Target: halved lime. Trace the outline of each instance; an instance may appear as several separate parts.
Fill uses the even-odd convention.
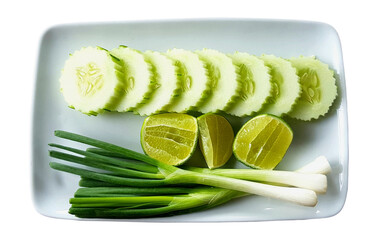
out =
[[[239,131],[236,136],[233,146],[233,152],[236,158],[243,163],[248,166],[259,169],[266,169],[270,170],[275,168],[278,163],[282,160],[292,141],[293,133],[290,127],[281,119],[272,115],[264,114],[255,117],[248,121]]]
[[[141,132],[141,144],[143,149],[146,154],[162,162],[175,166],[180,165],[187,161],[195,150],[198,136],[198,127],[196,118],[186,114],[170,113],[166,113],[164,114],[152,115],[146,118],[144,121]]]
[[[211,169],[221,167],[228,161],[232,154],[232,148],[234,137],[234,133],[232,128],[229,122],[223,117],[219,115],[209,113],[198,117],[199,134],[199,138],[200,148],[202,152],[208,167]]]

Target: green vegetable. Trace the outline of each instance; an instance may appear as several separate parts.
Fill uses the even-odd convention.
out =
[[[187,170],[203,173],[212,174],[239,179],[250,180],[254,181],[267,182],[292,186],[313,190],[317,193],[325,193],[327,189],[327,179],[325,175],[321,174],[313,174],[294,172],[287,171],[267,170],[245,169],[210,169],[189,167],[188,166]]]
[[[170,107],[168,110],[170,112],[176,112],[180,113],[189,111],[190,110],[196,110],[205,102],[209,95],[208,94],[211,90],[210,82],[209,78],[208,73],[204,67],[205,65],[203,61],[199,59],[198,55],[190,51],[185,50],[181,49],[173,49],[167,51],[166,55],[172,59],[179,70],[178,78],[180,79],[182,88],[182,93]]]
[[[232,178],[271,183],[277,184],[281,184],[303,188],[309,189],[321,194],[325,193],[327,190],[327,179],[325,175],[331,172],[331,168],[327,160],[324,156],[320,156],[305,166],[295,171],[264,170],[250,169],[213,169],[184,166],[183,168],[187,170],[209,174],[213,174]],[[110,156],[123,158],[124,156],[108,152],[108,151],[96,148],[89,148],[85,151],[95,152],[101,155],[105,155]]]
[[[259,113],[265,113],[272,114],[278,116],[282,116],[290,112],[297,101],[301,93],[301,88],[300,84],[299,79],[296,73],[296,69],[292,67],[291,63],[283,58],[277,57],[273,55],[263,55],[260,57],[271,70],[272,82],[272,95],[267,104],[263,108]]]
[[[73,198],[70,199],[71,207],[68,212],[80,218],[134,218],[175,215],[207,209],[224,203],[238,197],[249,195],[247,193],[229,189],[209,187],[198,185],[194,185],[188,186],[187,184],[180,186],[174,185],[170,187],[164,186],[154,186],[150,185],[151,180],[141,179],[129,179],[120,183],[117,179],[126,179],[115,176],[114,173],[108,173],[103,175],[93,176],[85,174],[81,174],[81,170],[52,162],[51,167],[68,172],[67,167],[72,170],[74,174],[84,175],[79,183],[81,187],[76,192]],[[97,153],[97,157],[83,162],[91,162],[98,158],[100,162],[106,160],[98,156],[110,157],[113,161],[107,165],[119,165],[118,161],[122,162],[130,157],[133,158],[138,157],[148,159],[145,155],[134,154],[134,152],[127,150],[118,151],[118,147],[113,145],[77,135],[59,131],[55,132],[59,136],[98,146],[104,147],[106,149],[96,148],[89,148],[85,151],[65,147],[61,145],[51,144],[51,146],[60,148],[77,153],[83,153],[86,158],[96,156],[92,154]],[[331,169],[327,161],[324,157],[320,157],[299,170],[308,173],[328,173]],[[234,169],[234,172],[229,169],[229,173],[234,174],[240,170]],[[124,183],[133,185],[132,187],[122,186]],[[196,171],[204,171],[206,170],[197,168]],[[108,176],[101,180],[100,176]],[[209,174],[216,174],[209,170]],[[133,168],[139,168],[138,165]],[[52,155],[55,157],[60,155]],[[129,163],[137,163],[133,161]]]
[[[158,161],[145,155],[105,142],[76,134],[63,131],[55,131],[56,136],[79,142],[103,149],[114,153],[121,154],[126,158],[131,159],[135,159],[151,165],[157,167],[159,171],[156,179],[152,179],[136,178],[120,176],[115,172],[100,172],[84,169],[55,162],[51,162],[50,166],[54,169],[79,175],[83,177],[119,185],[138,187],[150,187],[171,185],[180,184],[199,184],[253,194],[280,199],[307,206],[315,206],[317,202],[317,197],[314,191],[300,188],[294,188],[277,186],[225,177],[213,174],[202,173],[181,169]],[[68,153],[63,160],[73,161],[84,165],[87,160],[84,158],[79,159],[69,157]],[[97,166],[103,170],[110,171],[111,169],[104,169],[101,164]],[[94,158],[90,160],[96,162],[98,158]],[[52,144],[53,147],[61,147],[58,145]],[[53,151],[52,157],[56,156]],[[164,178],[160,178],[162,175]]]
[[[156,76],[155,71],[152,65],[144,58],[143,53],[131,48],[124,46],[120,46],[117,48],[112,50],[111,54],[118,58],[122,60],[124,65],[125,71],[124,80],[124,94],[120,99],[120,103],[116,105],[112,111],[117,111],[122,112],[131,111],[143,104],[150,99],[156,84]]]
[[[273,55],[263,55],[258,58],[247,53],[225,54],[216,50],[210,49],[191,51],[180,49],[172,49],[164,53],[150,50],[143,52],[124,46],[120,46],[109,52],[101,47],[87,47],[73,53],[66,62],[60,79],[61,91],[69,107],[90,115],[96,115],[105,111],[132,112],[143,116],[166,112],[175,112],[182,113],[190,111],[205,113],[222,112],[240,117],[264,113],[280,116],[288,115],[297,119],[307,121],[314,119],[326,114],[337,95],[336,83],[333,71],[324,63],[313,57],[298,57],[287,60]]]
[[[88,115],[96,115],[106,110],[113,109],[119,102],[124,93],[124,71],[123,62],[104,49],[99,47],[88,47],[74,52],[65,63],[65,65],[60,78],[60,89],[69,107],[70,107]]]
[[[227,55],[233,60],[233,63],[237,65],[237,70],[242,82],[242,87],[240,93],[240,97],[236,103],[226,112],[230,114],[241,117],[246,116],[250,116],[254,114],[259,111],[262,107],[268,100],[272,93],[272,89],[271,75],[269,74],[270,70],[264,63],[262,60],[252,55],[245,53],[236,52],[236,53]]]
[[[167,111],[180,95],[182,90],[180,78],[179,80],[178,75],[178,68],[174,64],[172,60],[166,56],[158,52],[154,51],[145,51],[144,54],[145,59],[151,63],[153,67],[155,76],[156,83],[154,85],[154,90],[149,99],[147,100],[141,105],[134,109],[134,112],[139,114],[143,116],[148,115],[154,114],[162,112]]]
[[[122,187],[121,192],[128,194],[136,194],[131,196],[122,194],[114,197],[110,195],[114,192],[119,192],[118,189],[106,190],[112,192],[109,194],[105,194],[98,197],[76,197],[69,199],[72,206],[69,210],[69,213],[82,218],[136,218],[158,216],[164,216],[170,214],[179,214],[201,210],[208,209],[226,202],[232,199],[246,195],[245,193],[219,188],[201,187],[195,188],[176,188],[169,190],[162,188],[156,188],[153,193],[149,190],[144,191],[144,189],[136,188],[128,188],[125,192]],[[104,190],[100,188],[94,188],[89,190],[91,195],[96,195]],[[146,196],[142,194],[156,194],[152,196]],[[82,194],[79,189],[75,194]]]
[[[237,72],[237,66],[233,63],[231,58],[220,52],[212,49],[204,49],[199,51],[195,51],[196,54],[198,54],[199,58],[205,62],[205,67],[208,72],[210,80],[211,92],[208,98],[202,106],[197,110],[203,113],[215,112],[222,111],[226,111],[235,104],[239,97],[239,92],[241,91],[242,85],[239,74]]]
[[[151,188],[119,187],[102,182],[83,178],[80,182],[80,186],[88,188],[79,188],[76,192],[74,198],[69,202],[78,204],[70,209],[70,213],[74,214],[78,217],[103,218],[123,218],[162,216],[167,213],[174,214],[178,214],[207,209],[229,201],[235,198],[247,195],[247,194],[235,191],[216,188],[196,187],[165,187]],[[321,156],[295,172],[314,174],[326,174],[330,172],[331,168],[325,157]],[[214,174],[214,170],[196,168],[195,170],[204,171]],[[158,203],[164,206],[154,206],[153,211],[150,211],[151,203],[156,204]],[[244,174],[249,171],[255,172],[259,170],[242,169]],[[107,151],[95,149],[96,152],[106,154],[107,156]],[[110,204],[114,204],[112,207],[104,208],[103,204]],[[148,212],[144,208],[136,210],[130,208],[139,208],[142,207],[149,207]],[[159,196],[160,198],[144,198],[144,196]],[[232,174],[233,170],[225,170]],[[162,198],[164,196],[169,196],[172,198]],[[122,204],[122,209],[117,208]],[[123,206],[128,204],[127,209]],[[102,205],[101,209],[97,206]],[[132,198],[123,198],[125,197],[134,197]],[[233,172],[238,172],[238,169]],[[160,201],[165,199],[165,202]]]
[[[297,68],[297,73],[300,78],[300,83],[303,91],[297,103],[289,114],[289,116],[302,120],[307,121],[318,118],[326,114],[336,97],[337,93],[336,81],[334,77],[334,72],[325,64],[314,57],[299,57],[297,58],[291,58],[290,61],[293,67]]]

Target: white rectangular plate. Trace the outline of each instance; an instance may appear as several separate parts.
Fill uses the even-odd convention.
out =
[[[314,208],[299,206],[281,201],[254,196],[245,197],[205,211],[171,217],[142,219],[142,221],[254,221],[321,218],[336,215],[342,208],[346,198],[348,179],[348,141],[346,95],[345,82],[340,41],[336,32],[331,26],[322,23],[295,21],[218,19],[212,20],[154,21],[98,24],[64,25],[51,28],[44,34],[41,42],[36,84],[33,124],[33,153],[32,157],[34,202],[37,211],[46,216],[61,218],[76,218],[68,214],[69,205],[68,200],[77,188],[79,177],[49,169],[48,143],[54,142],[59,143],[68,143],[53,136],[53,131],[59,129],[78,133],[114,143],[141,152],[139,132],[144,118],[136,115],[107,113],[96,117],[84,115],[77,111],[68,108],[59,90],[59,75],[69,54],[85,46],[101,46],[110,50],[120,45],[126,45],[136,49],[163,51],[174,47],[191,50],[211,48],[228,53],[239,51],[257,55],[270,54],[286,58],[302,55],[314,55],[327,64],[334,70],[337,80],[339,95],[328,114],[320,120],[305,122],[287,119],[294,132],[294,139],[285,157],[278,167],[280,169],[294,170],[309,162],[319,155],[325,155],[329,160],[333,170],[328,176],[328,192],[324,195],[320,195],[318,204]],[[229,118],[236,128],[249,119]],[[228,166],[243,167],[232,158]]]

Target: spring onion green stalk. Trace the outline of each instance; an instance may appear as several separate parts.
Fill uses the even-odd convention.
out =
[[[249,169],[213,169],[183,166],[184,169],[197,172],[209,174],[213,174],[228,177],[239,179],[262,182],[266,182],[283,185],[291,186],[313,190],[318,194],[324,194],[327,190],[327,179],[325,175],[331,171],[331,168],[327,160],[324,156],[320,156],[309,164],[295,171],[264,170]],[[118,154],[114,154],[97,148],[88,148],[87,151],[102,155],[111,156],[122,158],[122,155]]]
[[[282,187],[236,179],[209,174],[203,174],[179,169],[177,174],[175,171],[172,175],[168,175],[165,179],[161,180],[140,179],[134,178],[129,178],[111,175],[105,173],[101,173],[62,164],[61,163],[51,162],[50,166],[54,169],[101,181],[127,186],[148,187],[154,187],[184,183],[191,183],[200,184],[234,190],[242,192],[280,199],[307,206],[315,206],[317,199],[315,192],[307,189]]]
[[[106,173],[102,173],[85,169],[83,169],[63,164],[55,162],[50,162],[50,167],[57,170],[78,175],[83,177],[105,182],[119,185],[124,186],[147,187],[154,187],[163,186],[167,184],[165,179],[159,180],[161,179],[149,179],[131,178],[118,176]]]
[[[71,206],[69,213],[81,218],[134,218],[173,215],[207,209],[227,202],[235,198],[247,195],[260,191],[264,191],[262,196],[269,195],[265,193],[270,190],[267,184],[254,183],[258,186],[247,184],[252,182],[225,177],[211,173],[202,173],[202,169],[194,169],[198,171],[184,170],[161,163],[144,155],[126,149],[115,152],[111,151],[120,147],[71,133],[56,131],[57,136],[78,141],[84,143],[92,143],[92,146],[104,148],[89,148],[85,151],[56,144],[50,144],[51,147],[58,148],[84,156],[82,157],[52,150],[49,154],[54,158],[79,164],[93,168],[98,170],[83,169],[51,161],[50,166],[55,169],[80,175],[81,179],[79,183],[81,187],[75,193],[74,198],[70,199]],[[299,170],[308,173],[325,173],[331,170],[326,158],[316,160]],[[229,185],[240,183],[244,184],[241,188],[249,191],[238,190],[239,188]],[[301,189],[270,186],[279,189],[274,194],[280,194],[280,189]],[[274,178],[270,177],[265,180],[270,181]]]
[[[182,187],[166,187],[152,188],[118,187],[103,187],[89,187],[79,188],[75,193],[74,197],[100,197],[104,195],[123,196],[135,196],[139,195],[144,196],[151,196],[160,194],[164,195],[181,194],[193,193],[199,189],[203,189],[205,187],[199,187],[201,188],[196,187],[192,188]],[[211,187],[206,187],[209,188]]]
[[[96,154],[96,151],[85,151],[73,148],[72,148],[57,144],[49,144],[49,146],[62,149],[65,150],[79,154],[84,156],[92,161],[96,161],[121,167],[126,168],[132,169],[140,171],[152,173],[156,173],[159,171],[157,167],[147,164],[142,163],[144,162],[140,162],[128,159],[124,159],[120,160],[113,157],[125,156],[124,155],[116,154],[112,153],[112,155],[108,155],[111,157],[106,156],[105,151],[102,151],[102,154]]]
[[[86,158],[79,157],[72,155],[56,151],[50,151],[50,156],[59,159],[81,164],[87,166],[95,168],[100,169],[106,170],[110,172],[113,172],[121,176],[133,177],[140,178],[151,178],[164,179],[163,175],[157,173],[153,173],[137,171],[130,169],[120,167],[99,162],[97,158],[88,157]],[[49,146],[60,147],[59,145],[58,145],[52,144]]]
[[[231,190],[217,188],[203,187],[168,187],[148,188],[120,187],[96,180],[82,178],[79,185],[86,188],[79,188],[76,192],[74,198],[69,201],[74,204],[68,211],[78,217],[85,218],[134,218],[160,216],[168,214],[172,215],[208,209],[227,202],[235,198],[243,196],[247,194]],[[304,167],[308,173],[325,172],[329,171],[327,159],[321,159],[321,162],[326,164],[317,164],[317,159]],[[146,198],[138,198],[128,199],[124,197],[136,197],[139,196],[169,196],[172,198],[155,198],[147,203],[145,203]],[[129,204],[127,207],[98,207],[102,204],[108,204],[110,203],[114,204],[113,206]],[[153,205],[159,200],[165,199],[164,203],[160,205]],[[91,201],[90,197],[97,197]],[[131,205],[130,201],[135,201]]]
[[[138,160],[151,165],[157,167],[159,173],[163,175],[164,179],[145,179],[133,178],[102,173],[54,162],[50,162],[50,166],[55,169],[79,175],[83,177],[126,186],[149,187],[180,184],[184,183],[199,184],[246,193],[284,200],[306,206],[315,206],[317,202],[317,196],[315,192],[307,189],[276,186],[255,182],[231,178],[213,174],[203,173],[186,170],[171,166],[145,155],[122,147],[98,140],[80,135],[64,131],[55,131],[55,136],[86,144],[125,156],[126,158]],[[97,159],[101,155],[92,153],[91,157]],[[70,154],[66,154],[63,160],[69,160]],[[52,144],[51,147],[61,147],[56,144]],[[55,155],[50,152],[51,157],[55,157]],[[68,151],[73,150],[67,148]],[[75,153],[80,153],[75,150]]]
[[[137,196],[125,197],[93,197],[73,198],[69,200],[72,206],[68,212],[78,217],[85,218],[134,218],[158,216],[164,216],[170,214],[179,214],[207,209],[224,203],[234,198],[246,195],[245,193],[235,191],[226,189],[207,187],[188,189],[180,195]]]
[[[106,182],[96,180],[88,178],[82,177],[81,176],[81,180],[79,182],[79,186],[84,187],[124,187],[126,186],[122,185]],[[184,187],[197,187],[197,185],[195,184],[179,184],[179,186]],[[173,186],[176,187],[178,186]]]
[[[78,217],[115,218],[134,218],[158,216],[169,214],[179,214],[211,208],[235,198],[247,195],[248,194],[226,189],[200,186],[202,187],[169,187],[147,188],[123,187],[99,187],[79,188],[76,192],[73,198],[69,199],[72,206],[68,212]],[[98,185],[102,183],[97,181]]]

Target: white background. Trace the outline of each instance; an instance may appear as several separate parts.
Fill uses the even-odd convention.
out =
[[[19,239],[23,237],[43,239],[108,239],[112,238],[143,239],[220,239],[234,239],[238,237],[250,239],[341,239],[347,237],[366,237],[366,239],[375,239],[376,191],[376,169],[377,165],[376,146],[376,92],[377,87],[376,70],[377,39],[376,34],[376,8],[372,1],[359,0],[355,1],[294,1],[290,0],[278,1],[267,0],[251,1],[232,0],[228,1],[166,1],[162,0],[150,1],[135,0],[131,1],[94,0],[86,1],[35,1],[4,1],[0,7],[0,79],[1,83],[0,94],[2,108],[0,130],[1,147],[0,196],[0,217],[3,221],[0,226],[0,239]],[[62,220],[45,217],[35,211],[31,196],[31,121],[33,94],[40,37],[46,29],[54,25],[64,23],[136,20],[152,19],[209,18],[213,17],[263,18],[311,20],[325,22],[333,26],[338,31],[342,44],[347,87],[349,122],[349,187],[347,199],[343,210],[335,216],[324,219],[292,221],[217,223],[142,223]]]

